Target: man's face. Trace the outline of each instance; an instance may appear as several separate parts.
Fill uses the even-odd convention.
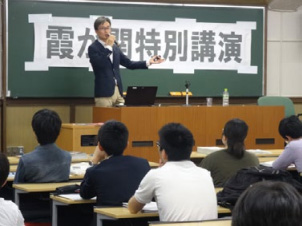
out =
[[[111,28],[110,23],[106,22],[104,24],[100,24],[98,28],[99,29],[95,31],[97,35],[99,38],[100,39],[105,42],[106,42],[106,41],[108,38],[111,32]]]

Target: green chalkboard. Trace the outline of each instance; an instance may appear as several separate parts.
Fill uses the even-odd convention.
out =
[[[173,69],[136,70],[121,69],[124,88],[125,91],[129,85],[158,86],[157,97],[168,97],[170,91],[185,91],[185,81],[191,81],[190,90],[194,96],[204,97],[209,96],[221,96],[223,89],[228,88],[231,96],[242,97],[255,97],[263,95],[264,27],[265,10],[261,7],[227,7],[151,4],[142,4],[82,2],[8,0],[8,72],[7,77],[8,95],[13,98],[24,97],[52,98],[69,97],[93,97],[94,75],[88,68],[70,67],[51,67],[45,71],[25,71],[25,62],[33,61],[35,48],[34,39],[34,25],[28,22],[29,14],[51,14],[56,17],[77,17],[88,18],[92,15],[108,15],[114,18],[130,20],[144,20],[151,21],[155,19],[165,21],[175,21],[175,18],[189,18],[194,19],[198,22],[211,23],[236,23],[237,21],[256,22],[256,29],[252,30],[251,55],[251,65],[258,68],[257,72],[252,74],[247,73],[241,74],[236,70],[214,69],[196,69],[193,74],[187,73],[173,73]]]

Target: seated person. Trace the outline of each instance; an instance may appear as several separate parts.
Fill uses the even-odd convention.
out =
[[[85,199],[89,199],[95,196],[97,197],[97,206],[122,206],[122,202],[127,202],[137,188],[141,180],[150,169],[148,161],[144,159],[132,156],[124,156],[123,153],[127,146],[128,140],[128,130],[123,123],[116,121],[107,121],[100,129],[98,133],[98,140],[99,154],[94,153],[93,163],[101,162],[87,169],[84,179],[81,184],[80,193],[81,197]]]
[[[17,205],[11,201],[7,201],[2,198],[0,198],[0,225],[11,226],[24,226],[24,219]],[[0,186],[2,187],[6,184],[8,175],[9,173],[9,162],[6,156],[2,153],[0,153]]]
[[[272,167],[275,169],[286,169],[289,165],[294,164],[296,167],[297,171],[301,173],[302,171],[302,123],[297,116],[291,116],[281,120],[279,124],[279,131],[280,135],[284,138],[287,143],[287,144],[284,150],[280,156],[274,161]]]
[[[32,152],[26,154],[21,157],[19,162],[14,181],[14,183],[34,183],[57,182],[68,181],[70,172],[71,156],[69,152],[61,150],[55,143],[60,131],[61,127],[61,120],[59,116],[56,112],[47,109],[43,109],[35,113],[32,120],[32,127],[34,131],[38,141],[40,145],[35,148]]]
[[[226,149],[212,153],[205,157],[202,161],[199,166],[206,169],[210,171],[214,182],[215,187],[223,187],[226,181],[232,176],[236,174],[236,172],[242,168],[250,167],[259,165],[259,161],[257,157],[252,153],[246,152],[245,147],[244,141],[246,137],[248,132],[248,128],[247,124],[243,121],[239,119],[232,119],[226,123],[224,128],[222,137],[222,141],[226,147]]]
[[[273,226],[296,225],[301,225],[302,213],[302,197],[294,187],[288,183],[283,182],[263,181],[254,184],[243,193],[238,200],[232,212],[232,226]]]
[[[128,208],[131,213],[136,213],[142,209],[145,205],[155,198],[158,208],[160,221],[193,221],[213,219],[217,218],[217,205],[216,194],[210,173],[206,170],[196,166],[190,159],[190,157],[194,143],[194,139],[192,133],[182,125],[177,123],[171,123],[162,127],[159,132],[159,141],[158,145],[162,166],[156,169],[151,169],[141,182],[133,197],[128,201]]]

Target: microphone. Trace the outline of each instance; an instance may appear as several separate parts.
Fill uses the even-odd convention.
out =
[[[190,81],[185,81],[185,87],[188,89],[189,88],[191,84]]]
[[[120,45],[115,39],[114,44],[117,45],[119,48],[120,46]]]

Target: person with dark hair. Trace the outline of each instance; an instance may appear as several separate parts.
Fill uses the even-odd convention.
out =
[[[131,213],[136,213],[154,198],[157,203],[160,221],[192,221],[213,219],[217,218],[217,205],[216,194],[210,173],[206,170],[196,166],[190,159],[190,157],[194,143],[194,139],[192,133],[182,125],[178,123],[169,123],[161,128],[159,132],[159,140],[158,147],[161,159],[163,165],[156,169],[149,171],[140,184],[139,187],[128,203],[128,208]]]
[[[61,120],[58,114],[54,111],[46,109],[42,109],[35,113],[32,119],[32,127],[35,134],[38,142],[40,145],[35,148],[32,152],[26,154],[21,157],[19,162],[14,181],[14,183],[34,183],[55,182],[59,182],[68,181],[70,172],[71,156],[69,152],[60,149],[55,143],[56,140],[60,132],[61,126]]]
[[[279,124],[279,134],[284,138],[287,143],[287,144],[284,150],[281,154],[273,163],[272,167],[275,169],[286,169],[289,165],[294,164],[298,172],[302,173],[302,123],[297,116],[291,116],[281,120]]]
[[[252,185],[240,196],[232,212],[232,226],[280,226],[289,225],[302,226],[302,197],[294,187],[288,183],[282,182],[264,181],[262,182],[258,182]]]
[[[96,196],[97,198],[97,205],[106,206],[122,206],[122,202],[127,202],[138,186],[141,180],[150,169],[148,161],[144,159],[132,156],[123,156],[123,153],[127,146],[129,133],[127,127],[121,122],[112,120],[106,122],[101,127],[98,133],[98,145],[100,154],[98,154],[100,163],[88,168],[80,187],[80,194],[82,198],[89,199]]]
[[[11,226],[24,226],[24,219],[17,205],[11,201],[4,200],[3,198],[0,198],[0,225]],[[0,185],[1,189],[6,183],[9,172],[9,162],[7,158],[4,154],[0,152]]]
[[[243,120],[237,119],[232,119],[226,123],[223,132],[222,137],[222,141],[226,147],[226,149],[212,153],[205,157],[201,162],[199,166],[206,169],[210,171],[214,182],[215,187],[223,187],[226,181],[232,176],[239,170],[243,168],[255,166],[259,165],[259,161],[257,157],[253,154],[246,151],[244,141],[247,135],[248,131],[248,126]]]
[[[131,61],[121,50],[117,44],[115,40],[115,36],[111,34],[111,22],[109,18],[105,17],[100,17],[95,20],[94,24],[94,28],[97,36],[97,40],[90,45],[88,49],[88,53],[95,77],[94,93],[95,97],[95,102],[96,106],[109,107],[120,104],[124,103],[122,83],[120,73],[120,64],[126,68],[131,69],[147,69],[152,64],[158,64],[164,61],[160,56],[154,56],[148,61]]]

